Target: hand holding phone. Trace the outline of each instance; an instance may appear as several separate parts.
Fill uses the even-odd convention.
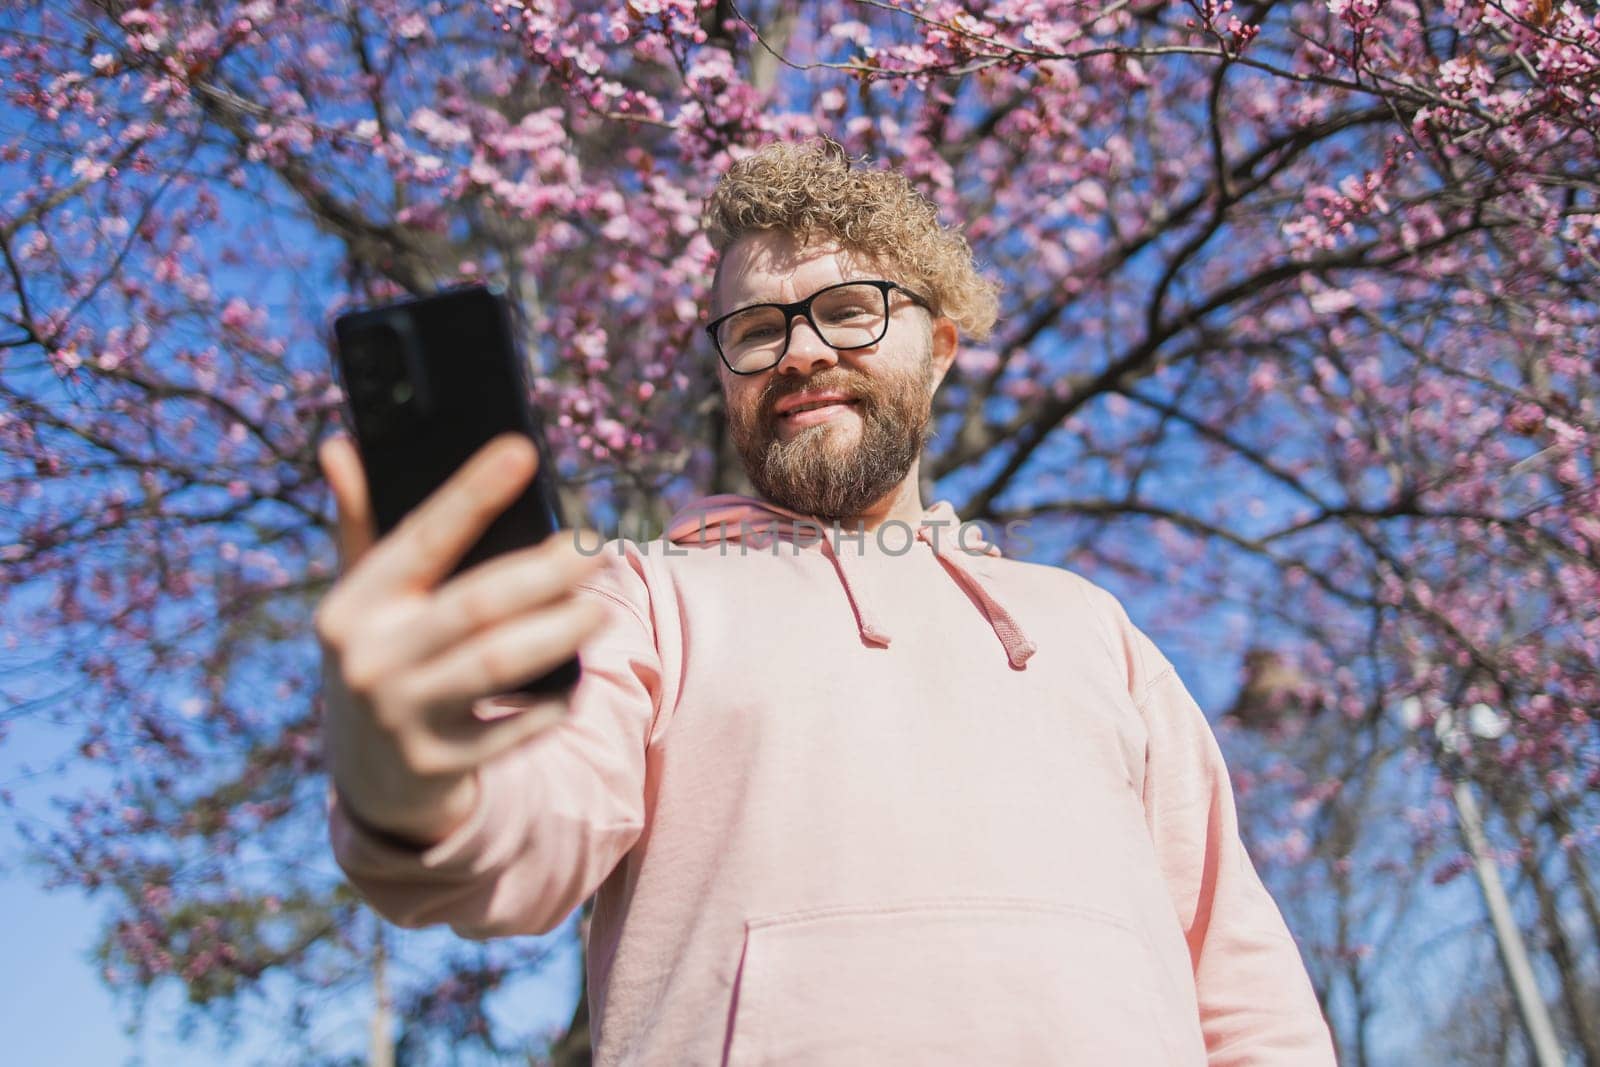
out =
[[[574,597],[572,588],[598,569],[600,556],[582,554],[568,537],[552,536],[537,546],[509,553],[450,578],[454,565],[532,477],[539,457],[527,440],[513,436],[492,441],[385,537],[378,538],[360,459],[350,441],[339,437],[324,444],[320,459],[337,501],[343,574],[317,610],[316,625],[324,656],[324,740],[330,773],[346,806],[362,823],[418,847],[443,839],[471,813],[476,799],[475,771],[479,766],[561,721],[568,709],[566,692],[525,697],[521,714],[487,721],[473,712],[482,698],[505,692],[530,671],[546,671],[571,657],[600,624],[603,610],[590,599]]]
[[[344,575],[326,597],[316,619],[325,664],[325,735],[332,776],[351,813],[374,828],[419,844],[440,839],[473,809],[475,768],[561,719],[580,670],[576,649],[599,623],[599,608],[573,598],[573,586],[597,567],[561,529],[559,500],[504,299],[479,285],[342,316],[335,323],[337,363],[356,440],[331,440],[320,457],[337,501]],[[485,697],[517,691],[522,714],[494,714],[482,705]]]
[[[499,291],[483,285],[472,285],[340,316],[334,323],[337,367],[371,496],[373,518],[380,536],[392,530],[492,438],[505,434],[527,436],[540,459],[532,478],[455,562],[455,574],[500,555],[539,543],[564,526],[556,481],[543,436],[538,410],[531,404],[525,367],[506,300]],[[518,680],[515,689],[531,694],[562,691],[577,683],[580,667],[576,658]]]

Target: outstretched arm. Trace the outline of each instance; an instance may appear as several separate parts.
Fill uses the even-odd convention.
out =
[[[583,676],[571,697],[571,710],[566,719],[477,770],[477,801],[466,821],[438,843],[424,849],[410,848],[360,824],[329,787],[330,835],[336,859],[355,888],[384,917],[406,928],[446,923],[463,936],[476,938],[549,932],[600,885],[636,841],[644,825],[645,754],[659,704],[659,669],[652,634],[639,603],[644,586],[621,562],[604,575],[578,586],[578,596],[594,599],[607,612],[604,624],[582,647]],[[484,702],[473,713],[481,718],[516,712],[510,703]]]

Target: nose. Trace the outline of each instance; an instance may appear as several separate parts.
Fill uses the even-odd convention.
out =
[[[808,375],[838,362],[838,352],[824,343],[805,315],[799,315],[791,320],[788,348],[777,368],[779,374]]]

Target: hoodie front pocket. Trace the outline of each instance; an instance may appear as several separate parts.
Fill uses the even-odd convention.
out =
[[[814,910],[749,920],[734,994],[726,1067],[778,1065],[1006,1064],[1051,1065],[1160,1065],[1176,1063],[1162,1025],[1165,1006],[1154,997],[1153,958],[1137,930],[1116,917],[1090,909],[1044,901],[981,898]]]

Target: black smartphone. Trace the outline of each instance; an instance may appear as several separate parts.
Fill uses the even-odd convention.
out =
[[[511,431],[531,438],[539,454],[537,474],[513,504],[497,518],[455,567],[455,574],[502,553],[537,544],[565,526],[556,481],[508,304],[499,289],[475,284],[339,316],[334,322],[336,370],[345,395],[345,408],[366,473],[377,533],[385,535],[492,438]],[[549,673],[519,685],[515,691],[541,695],[563,691],[577,682],[581,665],[575,656]]]

